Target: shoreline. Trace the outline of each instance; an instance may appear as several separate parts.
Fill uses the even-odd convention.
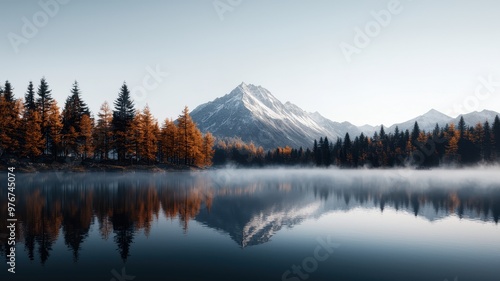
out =
[[[136,164],[114,163],[102,163],[90,161],[80,161],[62,162],[55,161],[47,163],[39,163],[14,159],[1,159],[0,164],[0,170],[5,171],[10,167],[15,167],[16,172],[23,173],[55,172],[72,172],[76,173],[95,172],[133,172],[137,171],[142,172],[175,172],[184,171],[203,170],[207,168],[185,165],[163,164]]]
[[[99,172],[153,172],[151,173],[202,171],[206,170],[243,169],[261,170],[276,169],[302,169],[325,170],[364,171],[372,170],[373,171],[394,171],[398,170],[409,171],[442,170],[462,170],[482,168],[487,169],[498,167],[498,164],[482,164],[469,166],[449,165],[445,165],[434,167],[379,167],[375,168],[371,167],[317,167],[313,165],[269,166],[248,166],[233,164],[235,165],[216,165],[208,167],[201,167],[186,165],[179,165],[160,163],[162,164],[148,164],[110,163],[104,163],[89,161],[75,161],[62,163],[57,161],[49,163],[37,163],[13,159],[0,159],[0,171],[6,171],[10,167],[14,167],[16,172],[23,173],[63,172],[74,173]]]

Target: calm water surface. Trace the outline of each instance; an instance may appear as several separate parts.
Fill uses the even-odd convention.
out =
[[[18,174],[16,192],[18,226],[17,230],[16,275],[8,273],[6,263],[2,263],[1,280],[101,280],[105,281],[140,280],[433,280],[500,280],[500,169],[476,170],[398,171],[294,170],[220,170],[203,172],[151,173],[60,173]],[[6,232],[7,189],[1,188],[0,245],[2,256],[6,256]]]

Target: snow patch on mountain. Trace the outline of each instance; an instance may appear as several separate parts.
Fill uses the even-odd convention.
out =
[[[224,96],[199,106],[190,113],[202,132],[210,131],[214,136],[221,138],[239,137],[244,141],[260,145],[267,149],[286,146],[310,148],[314,139],[327,136],[332,142],[339,138],[344,138],[348,132],[352,139],[362,133],[371,138],[375,132],[379,132],[382,125],[376,126],[366,125],[358,127],[348,122],[335,122],[323,116],[318,112],[306,112],[298,106],[288,101],[284,104],[263,87],[250,84],[241,83],[228,94]],[[399,131],[412,130],[415,122],[419,123],[419,128],[428,132],[433,130],[436,124],[442,127],[450,123],[457,124],[460,117],[453,118],[433,109],[428,112],[405,122],[395,124],[389,127],[384,126],[385,133],[393,133],[397,125]],[[493,111],[484,110],[463,115],[467,126],[473,126],[487,120],[491,123],[497,113]]]

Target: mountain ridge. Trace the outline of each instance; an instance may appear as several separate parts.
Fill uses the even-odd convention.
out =
[[[397,126],[400,131],[411,130],[417,121],[421,130],[430,131],[435,128],[436,122],[440,127],[450,123],[458,124],[460,117],[454,118],[433,109],[412,119],[389,126],[381,125],[375,126],[369,125],[357,126],[347,121],[339,122],[330,120],[317,111],[309,113],[290,101],[283,103],[279,100],[269,91],[260,85],[248,84],[242,82],[228,94],[198,106],[191,112],[191,116],[202,132],[210,131],[213,135],[219,138],[229,138],[238,137],[247,142],[252,142],[267,149],[286,146],[309,148],[314,140],[325,136],[332,141],[338,138],[343,138],[347,132],[353,138],[362,133],[371,136],[383,126],[386,133],[393,132]],[[487,121],[492,122],[495,116],[500,114],[490,110],[484,110],[480,112],[473,112],[462,115],[467,126],[473,126],[479,122],[483,123]]]

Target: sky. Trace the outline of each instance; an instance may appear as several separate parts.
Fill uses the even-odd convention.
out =
[[[152,0],[148,1],[128,0],[42,0],[34,1],[0,0],[0,81],[8,80],[14,85],[16,97],[23,97],[29,81],[38,84],[41,77],[45,77],[58,104],[62,107],[75,79],[79,82],[83,98],[95,115],[104,101],[111,103],[115,100],[124,81],[131,87],[136,107],[142,109],[147,103],[160,123],[166,118],[176,118],[186,104],[190,109],[228,93],[242,82],[263,86],[283,102],[289,101],[310,112],[317,111],[336,122],[348,121],[356,125],[390,125],[411,119],[434,108],[453,117],[463,113],[487,109],[500,112],[500,23],[500,1],[492,0],[461,1],[369,0],[342,1],[326,0]]]

